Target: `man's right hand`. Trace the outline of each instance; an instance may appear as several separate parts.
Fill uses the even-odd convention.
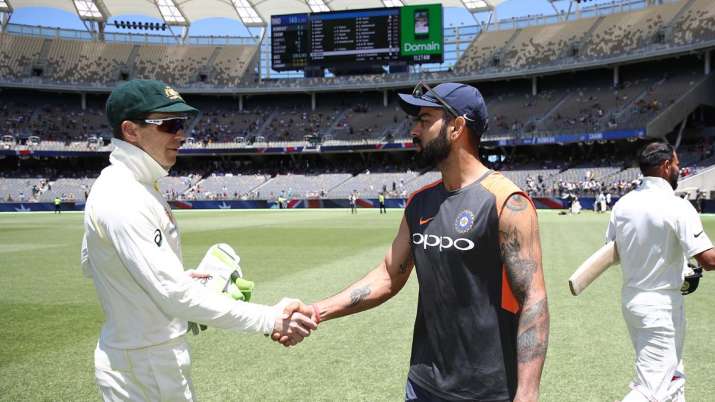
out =
[[[317,325],[310,317],[313,311],[311,307],[306,305],[299,300],[285,298],[273,307],[280,311],[280,315],[276,320],[271,338],[278,341],[286,347],[293,346],[299,343],[306,337],[310,335],[311,331],[316,329]]]

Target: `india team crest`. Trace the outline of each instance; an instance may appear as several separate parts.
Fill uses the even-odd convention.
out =
[[[469,210],[465,210],[459,213],[455,221],[455,229],[458,233],[462,234],[467,232],[473,227],[475,220],[475,216],[473,212]]]

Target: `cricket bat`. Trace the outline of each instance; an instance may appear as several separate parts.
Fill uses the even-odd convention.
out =
[[[579,266],[569,279],[569,288],[574,296],[578,295],[609,267],[618,263],[619,259],[615,243],[610,241],[594,253]]]

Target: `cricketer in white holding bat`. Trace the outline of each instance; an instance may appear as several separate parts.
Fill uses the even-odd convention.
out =
[[[638,162],[644,178],[640,186],[620,199],[613,208],[606,236],[607,241],[615,240],[623,272],[622,311],[636,354],[636,375],[630,385],[631,391],[624,397],[623,402],[645,401],[685,401],[684,390],[685,377],[682,358],[685,329],[684,305],[681,290],[687,258],[695,258],[705,270],[715,269],[715,250],[694,208],[689,202],[674,195],[679,175],[679,160],[672,146],[664,142],[654,142],[645,146],[638,154]]]
[[[191,377],[189,347],[185,338],[188,321],[225,329],[286,336],[288,346],[298,343],[315,328],[315,323],[299,311],[306,308],[297,300],[285,299],[273,307],[236,301],[202,286],[184,271],[178,227],[169,206],[158,191],[157,180],[166,175],[175,162],[184,134],[185,124],[199,112],[184,102],[179,93],[160,81],[135,80],[118,86],[106,101],[107,116],[115,137],[112,141],[116,148],[110,155],[110,166],[104,169],[94,185],[85,207],[82,267],[85,274],[93,279],[100,302],[106,317],[94,355],[96,380],[104,401],[189,401],[195,399]]]

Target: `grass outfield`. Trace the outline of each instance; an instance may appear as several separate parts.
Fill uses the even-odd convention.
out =
[[[103,318],[91,280],[82,277],[78,263],[82,229],[81,213],[0,214],[0,311],[3,323],[0,327],[0,401],[74,401],[99,400],[93,376],[93,352]],[[358,315],[328,322],[297,348],[285,349],[256,334],[240,334],[212,329],[197,337],[189,336],[193,352],[193,376],[199,399],[206,401],[249,400],[261,401],[328,400],[400,401],[403,397],[416,304],[417,285],[414,274],[404,290],[385,305]],[[225,241],[239,249],[245,274],[258,283],[253,301],[272,304],[285,295],[311,301],[333,294],[363,275],[380,259],[396,231],[402,211],[392,210],[384,217],[375,210],[363,210],[352,216],[345,210],[288,210],[280,211],[180,211],[176,213],[183,236],[184,259],[188,268],[196,265],[209,245]],[[606,215],[559,216],[552,212],[542,212],[540,218],[545,270],[551,313],[551,339],[541,388],[543,401],[612,401],[625,395],[633,370],[633,353],[620,312],[620,269],[610,270],[578,299],[570,295],[566,280],[578,264],[601,244],[608,219]],[[715,344],[712,340],[715,284],[706,278],[699,291],[687,298],[688,331],[685,354],[689,401],[713,401],[715,385],[711,378],[715,368]],[[702,217],[709,235],[715,239],[715,215]]]

